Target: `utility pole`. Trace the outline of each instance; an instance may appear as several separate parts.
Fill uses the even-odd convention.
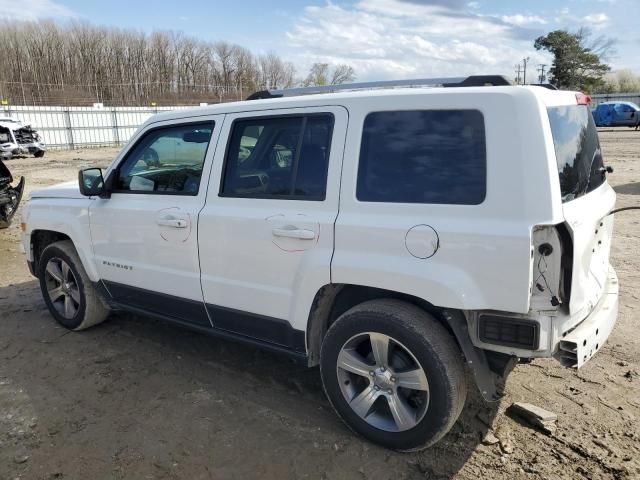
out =
[[[22,69],[19,65],[18,70],[19,68],[19,76],[22,93],[23,101],[23,105],[27,106],[25,92],[22,74]]]
[[[525,57],[522,61],[523,61],[523,67],[524,65],[523,72],[523,83],[525,86],[527,82],[526,79],[526,75],[527,65],[530,59],[529,57]]]
[[[546,79],[545,72],[546,64],[539,64],[539,66],[538,71],[540,72],[539,79],[539,83],[544,83]]]
[[[522,68],[521,64],[516,64],[515,67],[516,71],[516,75],[515,80],[517,85],[521,84],[521,76]]]

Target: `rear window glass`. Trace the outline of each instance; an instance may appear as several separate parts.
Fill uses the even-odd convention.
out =
[[[333,124],[333,114],[312,114],[307,116],[295,116],[263,117],[236,121],[233,125],[233,130],[228,148],[221,195],[234,197],[296,199],[321,201],[325,199],[330,146]]]
[[[479,204],[484,200],[486,192],[486,156],[484,120],[482,113],[476,110],[421,110],[417,111],[392,111],[371,113],[365,118],[359,164],[356,196],[359,201],[401,203],[460,204]]]
[[[603,163],[597,132],[593,118],[587,107],[582,105],[548,107],[548,112],[554,144],[561,190],[562,201],[567,202],[592,191],[604,183],[606,177],[604,172]]]

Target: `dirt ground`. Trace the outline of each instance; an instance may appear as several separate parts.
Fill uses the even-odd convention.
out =
[[[612,259],[621,281],[619,322],[605,347],[580,371],[564,369],[551,359],[518,366],[509,378],[506,397],[498,404],[488,406],[472,395],[460,420],[439,445],[420,453],[398,455],[355,437],[338,419],[323,396],[318,370],[297,366],[287,358],[250,347],[204,336],[148,318],[119,314],[102,325],[82,333],[70,333],[55,325],[18,249],[19,217],[11,228],[0,232],[0,479],[252,479],[482,479],[640,479],[640,337],[637,324],[640,307],[640,211],[617,214]],[[43,159],[14,159],[6,162],[15,176],[26,175],[28,190],[74,178],[82,166],[107,164],[117,153],[112,149],[49,152]],[[640,132],[623,129],[600,132],[605,158],[616,170],[609,178],[618,193],[618,206],[640,205]],[[504,414],[505,409],[516,400],[528,402],[558,413],[557,431],[550,436]]]

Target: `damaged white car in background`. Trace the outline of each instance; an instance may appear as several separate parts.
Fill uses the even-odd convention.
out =
[[[10,158],[14,156],[33,154],[36,157],[43,157],[46,149],[46,146],[38,132],[30,124],[24,124],[18,120],[10,117],[0,117],[0,158]]]

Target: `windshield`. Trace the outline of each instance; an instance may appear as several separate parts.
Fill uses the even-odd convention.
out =
[[[604,183],[605,177],[601,152],[597,132],[593,118],[586,105],[548,107],[548,112],[554,143],[561,189],[562,201],[567,202],[579,197],[595,189]]]

